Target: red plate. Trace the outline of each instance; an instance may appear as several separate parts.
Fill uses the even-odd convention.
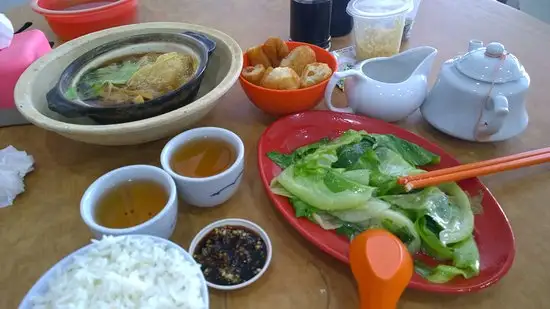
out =
[[[435,169],[459,165],[458,161],[434,144],[408,131],[382,121],[350,114],[335,113],[327,111],[310,111],[282,118],[275,122],[263,133],[258,146],[258,154],[260,174],[268,195],[276,207],[289,222],[295,228],[307,239],[324,251],[343,262],[348,263],[348,239],[333,232],[325,230],[304,218],[296,218],[292,207],[286,198],[272,194],[269,188],[270,181],[282,171],[265,154],[271,151],[288,153],[299,147],[316,141],[324,137],[335,138],[348,129],[363,130],[373,133],[392,134],[417,144],[441,156],[441,163],[430,169]],[[443,293],[464,293],[478,291],[495,283],[507,273],[513,262],[515,254],[515,241],[509,222],[499,204],[485,186],[477,179],[469,179],[459,183],[460,187],[474,197],[483,192],[483,213],[475,216],[475,225],[474,236],[479,248],[481,263],[479,276],[469,279],[457,278],[445,284],[433,284],[415,274],[409,284],[410,288]]]

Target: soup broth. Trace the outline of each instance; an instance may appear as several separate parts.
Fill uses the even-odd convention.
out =
[[[132,180],[120,184],[105,192],[99,201],[95,211],[95,219],[99,225],[109,228],[129,228],[143,223],[157,215],[164,208],[168,201],[169,195],[161,184],[148,180]]]
[[[196,57],[189,53],[175,52],[167,53],[153,53],[129,55],[113,59],[103,63],[98,67],[85,72],[77,81],[75,85],[66,91],[65,96],[69,99],[95,102],[101,105],[113,105],[127,103],[141,104],[166,94],[179,88],[194,76],[198,68],[199,63]]]
[[[178,174],[188,177],[200,178],[213,176],[226,170],[236,161],[236,152],[234,147],[228,142],[221,139],[213,138],[199,138],[188,142],[175,151],[170,162],[171,168]]]

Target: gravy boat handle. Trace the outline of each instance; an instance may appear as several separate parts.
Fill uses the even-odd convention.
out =
[[[351,69],[346,71],[336,72],[332,75],[329,81],[325,90],[325,101],[327,106],[331,111],[345,113],[355,113],[351,107],[340,108],[336,107],[332,104],[332,95],[335,87],[340,79],[345,78],[352,76],[360,76],[361,74],[360,72],[354,69]]]

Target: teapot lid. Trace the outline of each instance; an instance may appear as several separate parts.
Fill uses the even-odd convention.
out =
[[[525,76],[526,73],[524,68],[516,57],[508,52],[502,44],[497,42],[489,43],[485,48],[474,49],[457,60],[456,67],[462,74],[479,81],[494,83],[504,83],[517,80]]]

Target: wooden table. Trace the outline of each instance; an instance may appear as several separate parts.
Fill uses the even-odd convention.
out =
[[[0,149],[10,144],[31,153],[36,161],[36,170],[26,178],[26,192],[17,199],[14,206],[0,210],[0,308],[15,308],[23,296],[42,273],[67,254],[88,243],[91,235],[79,217],[79,203],[82,193],[93,180],[112,169],[136,163],[159,165],[159,154],[166,140],[134,147],[105,147],[82,144],[32,126],[0,128]],[[219,218],[238,217],[250,219],[263,226],[270,235],[274,245],[274,258],[271,268],[261,280],[245,290],[228,293],[211,291],[211,308],[246,309],[316,309],[323,308],[346,309],[358,308],[358,299],[353,279],[347,266],[326,255],[303,239],[276,211],[266,196],[257,171],[256,144],[261,133],[274,120],[254,108],[237,84],[216,108],[198,126],[210,125],[228,128],[241,136],[245,143],[247,167],[243,183],[236,195],[223,206],[210,210],[182,207],[173,240],[186,248],[195,233],[206,224]],[[424,0],[409,46],[432,45],[440,50],[432,75],[433,80],[442,61],[466,50],[469,38],[501,42],[521,59],[532,79],[528,105],[531,121],[528,129],[522,136],[497,144],[476,144],[456,140],[435,131],[425,124],[418,114],[399,124],[437,143],[465,163],[547,146],[550,142],[550,111],[548,87],[550,27],[522,13],[492,0]],[[517,240],[517,254],[515,263],[508,275],[497,285],[476,294],[455,296],[438,295],[409,290],[403,296],[399,308],[509,308],[513,309],[548,308],[550,251],[550,206],[550,165],[543,165],[488,177],[482,179],[504,208],[512,224]],[[289,1],[191,0],[140,0],[142,21],[173,21],[197,23],[217,28],[234,37],[243,48],[260,43],[269,35],[288,37]],[[21,8],[9,13],[17,28],[29,19],[53,38],[43,19],[29,9]],[[343,47],[350,42],[347,38],[334,40],[335,47]]]

